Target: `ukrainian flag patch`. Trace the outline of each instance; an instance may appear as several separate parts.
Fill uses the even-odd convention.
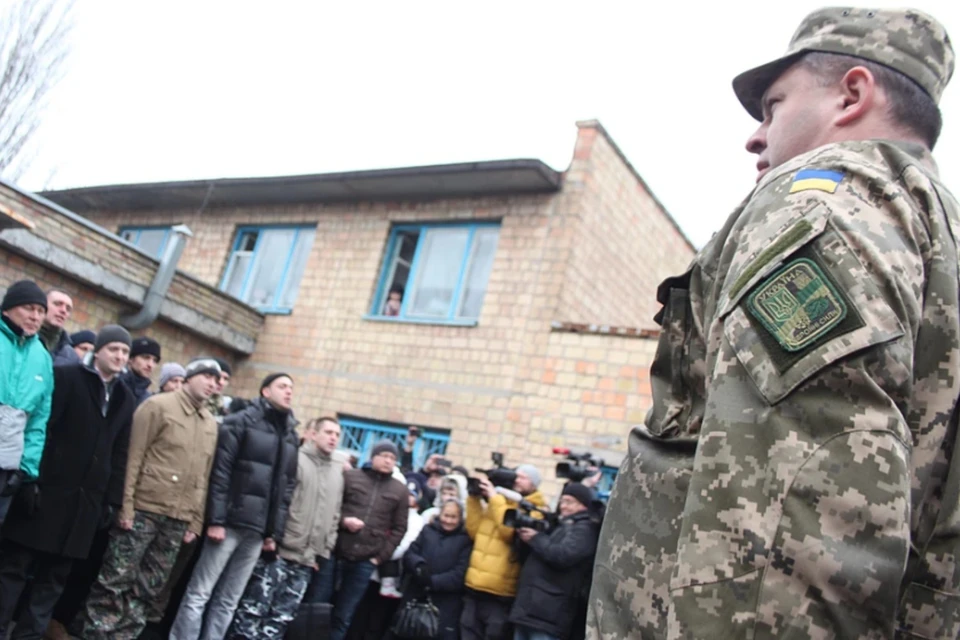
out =
[[[809,169],[805,169],[798,172],[795,176],[790,189],[789,193],[794,193],[807,190],[820,190],[833,194],[844,177],[844,172],[840,171]]]

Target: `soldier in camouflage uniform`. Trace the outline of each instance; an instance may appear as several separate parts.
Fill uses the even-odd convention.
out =
[[[940,182],[930,153],[940,129],[939,98],[954,70],[954,53],[942,25],[918,11],[839,9],[818,10],[803,21],[785,57],[738,76],[733,87],[747,111],[763,123],[746,146],[760,157],[758,185],[681,276],[666,280],[659,288],[661,339],[651,371],[654,402],[645,424],[635,428],[612,495],[597,554],[587,632],[589,638],[957,638],[960,634],[960,462],[956,458],[960,385],[960,287],[957,264],[960,215],[957,202]]]

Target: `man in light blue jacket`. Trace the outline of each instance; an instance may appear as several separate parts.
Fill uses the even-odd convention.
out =
[[[37,479],[44,446],[54,384],[51,355],[37,337],[46,313],[47,296],[34,281],[23,280],[10,285],[0,304],[0,525],[5,518],[9,505],[24,479]]]

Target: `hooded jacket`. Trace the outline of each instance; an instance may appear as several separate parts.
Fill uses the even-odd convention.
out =
[[[0,317],[0,469],[12,470],[21,469],[30,479],[38,476],[54,388],[53,365],[49,353],[37,336],[23,337],[17,333]]]
[[[306,442],[299,448],[296,482],[289,509],[284,536],[278,546],[278,555],[286,560],[308,566],[314,565],[318,556],[329,560],[337,540],[343,491],[343,464],[334,457],[326,455],[312,442]]]
[[[470,496],[467,501],[466,528],[474,543],[466,578],[466,588],[503,597],[513,597],[516,593],[516,585],[520,570],[520,563],[516,560],[512,545],[515,529],[503,525],[504,516],[507,510],[517,508],[517,503],[508,500],[503,495],[497,494],[490,498],[485,509],[479,497]],[[538,507],[546,507],[546,500],[538,490],[524,498]]]

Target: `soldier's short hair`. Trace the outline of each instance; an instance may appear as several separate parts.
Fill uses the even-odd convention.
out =
[[[932,151],[942,130],[942,115],[936,103],[924,89],[909,77],[891,68],[869,60],[848,55],[820,52],[810,52],[802,57],[800,64],[817,78],[822,87],[839,82],[848,71],[858,65],[870,70],[878,86],[882,87],[889,99],[889,114],[893,120],[920,137]]]

